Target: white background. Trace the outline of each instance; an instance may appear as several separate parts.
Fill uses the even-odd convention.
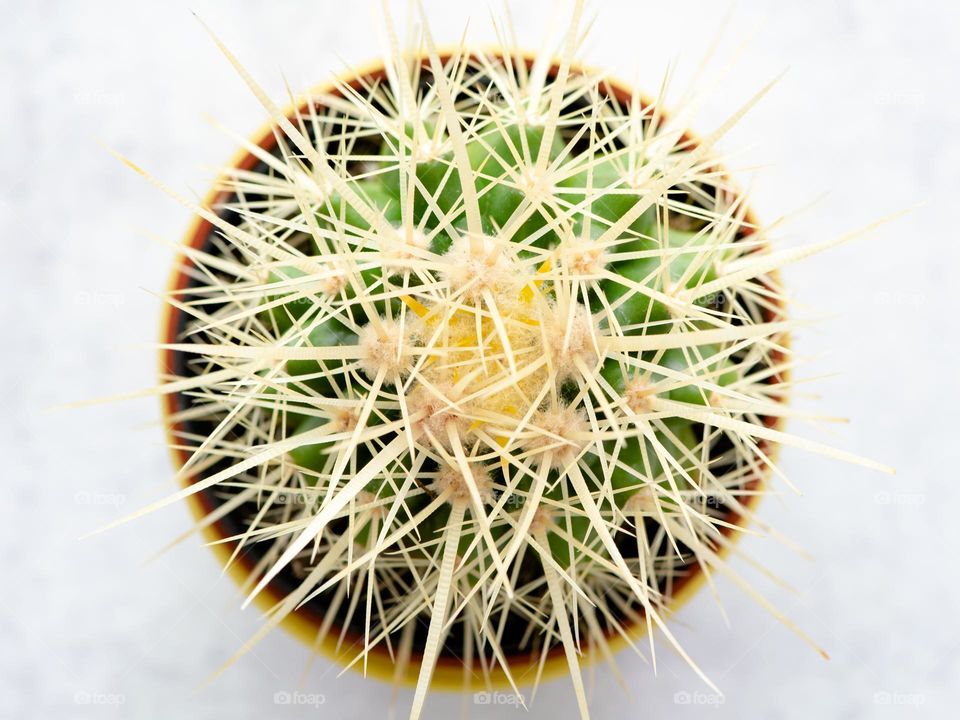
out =
[[[378,718],[387,715],[390,687],[317,661],[302,689],[325,696],[320,708],[276,706],[273,693],[297,690],[307,650],[280,631],[210,686],[199,686],[260,624],[256,610],[240,611],[238,593],[196,538],[147,563],[157,550],[190,526],[187,510],[179,505],[81,543],[78,536],[173,490],[154,398],[81,410],[49,411],[56,404],[152,385],[159,302],[149,293],[161,290],[188,213],[110,157],[98,141],[121,151],[179,190],[201,195],[234,148],[202,118],[207,114],[246,134],[258,127],[265,116],[181,2],[14,3],[6,1],[0,25],[2,286],[2,438],[5,494],[0,505],[0,716],[23,718]],[[777,544],[746,537],[742,545],[795,587],[795,595],[760,582],[759,586],[831,653],[827,663],[728,583],[718,583],[730,628],[706,593],[682,609],[674,624],[687,648],[725,693],[721,704],[662,643],[660,677],[628,653],[618,657],[632,693],[627,697],[602,665],[595,673],[592,703],[595,718],[811,718],[955,717],[960,683],[960,610],[956,351],[959,248],[955,222],[960,186],[958,5],[948,2],[842,2],[766,3],[743,0],[736,9],[715,69],[746,41],[737,65],[703,108],[695,129],[707,133],[772,77],[789,68],[781,82],[721,145],[744,184],[753,165],[753,206],[763,220],[796,214],[780,235],[784,247],[826,239],[923,200],[927,204],[865,238],[789,269],[785,276],[802,316],[820,321],[796,334],[795,347],[810,360],[802,407],[851,418],[850,425],[789,428],[898,467],[895,478],[787,449],[781,464],[803,493],[765,501],[761,515],[812,553],[812,562]],[[294,89],[305,89],[346,66],[374,58],[381,50],[370,2],[196,2],[190,3],[280,101],[285,73]],[[675,87],[681,90],[727,11],[724,2],[600,2],[585,57],[655,93],[668,63],[676,63]],[[473,39],[491,38],[486,4],[425,1],[438,41],[456,41],[468,16]],[[548,24],[564,22],[566,3],[513,2],[520,42],[537,47]],[[530,718],[573,719],[573,690],[562,680],[542,686]],[[427,718],[460,716],[461,698],[439,694],[428,701]],[[471,718],[512,717],[513,707],[484,708],[466,701]],[[412,696],[404,690],[396,707],[403,718]]]

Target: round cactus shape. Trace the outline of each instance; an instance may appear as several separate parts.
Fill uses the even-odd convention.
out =
[[[427,29],[406,49],[394,44],[381,66],[337,82],[285,110],[278,108],[215,37],[271,116],[270,131],[257,141],[243,141],[244,160],[225,169],[181,262],[171,295],[165,361],[175,372],[159,389],[174,400],[168,417],[185,487],[172,498],[202,498],[202,527],[217,527],[244,571],[249,599],[268,597],[269,619],[255,640],[296,612],[314,613],[317,647],[335,643],[340,661],[361,669],[386,653],[397,677],[416,680],[411,718],[419,717],[438,666],[453,659],[467,686],[507,684],[520,693],[514,667],[565,662],[584,718],[588,716],[580,664],[629,642],[655,630],[702,676],[665,621],[683,588],[715,573],[732,579],[782,619],[723,559],[775,468],[773,451],[782,443],[861,461],[782,431],[793,358],[778,268],[808,251],[775,252],[713,153],[714,144],[747,108],[702,140],[687,132],[684,117],[574,62],[580,5],[557,60],[512,50],[438,52]]]

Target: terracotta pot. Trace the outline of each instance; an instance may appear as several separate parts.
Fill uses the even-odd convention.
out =
[[[434,674],[432,689],[487,689],[481,678],[465,678],[464,665],[445,655],[441,655]],[[324,611],[313,603],[294,612],[282,623],[284,628],[309,646],[314,646]],[[163,416],[175,467],[179,470],[188,459],[190,453],[176,447],[175,434],[184,428],[172,420],[174,414],[185,408],[186,399],[178,393],[163,397]],[[239,525],[228,516],[206,527],[203,533],[215,555],[225,564],[235,549],[235,543],[220,541],[237,533]],[[693,564],[685,576],[675,581],[669,607],[672,613],[695,593],[705,579],[699,567]],[[396,663],[379,644],[369,655],[366,674],[390,681],[397,680]],[[520,686],[532,683],[536,676],[539,653],[508,656],[513,677]],[[292,577],[285,570],[257,597],[256,602],[261,609],[267,610],[280,601],[292,586]],[[176,343],[185,320],[184,313],[169,305],[164,308],[161,320],[161,343]],[[335,647],[341,629],[335,625],[318,648],[324,655],[342,664],[350,657],[346,651],[357,638],[348,632],[339,654]],[[214,229],[209,222],[197,216],[188,228],[183,242],[186,247],[201,248],[206,244]],[[567,662],[561,645],[556,645],[548,655],[541,679],[568,674]],[[188,503],[198,522],[218,505],[210,490],[190,495]],[[189,278],[185,271],[192,263],[183,254],[175,262],[169,282],[170,291],[181,291],[189,287]],[[183,354],[165,349],[160,356],[161,375],[184,374]],[[360,78],[372,79],[385,76],[382,64],[375,63],[340,78],[341,82],[358,88]],[[234,560],[229,569],[232,577],[241,584],[248,580],[255,561],[249,552]],[[253,136],[252,142],[269,152],[277,148],[272,123],[268,123]],[[624,83],[609,79],[605,90],[622,103],[628,103],[632,92]],[[242,169],[252,169],[260,162],[249,152],[240,150],[227,166]],[[401,680],[415,686],[419,667],[417,647]],[[228,200],[231,193],[213,190],[205,198],[205,206],[214,208]],[[506,675],[498,668],[489,675],[494,688],[509,688]],[[627,643],[619,634],[611,633],[607,638],[612,650],[622,649]],[[646,632],[643,622],[628,625],[628,633],[634,641]],[[756,222],[748,210],[740,237],[746,237]],[[331,82],[316,88],[315,94],[337,94],[335,84]],[[754,477],[747,485],[758,489],[767,477]],[[730,512],[725,519],[734,524],[742,524],[743,518]],[[754,494],[743,500],[744,505],[755,506],[760,495]],[[774,454],[776,449],[764,441],[759,444],[766,454]],[[779,418],[766,418],[769,427],[779,427]],[[782,374],[770,378],[771,383],[785,382],[786,376]],[[782,319],[783,314],[768,313],[767,321]],[[697,145],[697,138],[688,132],[683,139]],[[292,105],[285,114],[292,119],[296,114]],[[298,105],[302,112],[312,100],[306,100]],[[187,486],[195,481],[194,476],[183,480]],[[573,67],[570,72],[582,72],[580,68]],[[645,97],[641,104],[651,104]],[[533,57],[526,57],[529,66]]]

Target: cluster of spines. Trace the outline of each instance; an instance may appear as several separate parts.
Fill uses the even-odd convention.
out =
[[[193,454],[180,473],[196,481],[175,497],[214,491],[222,503],[205,524],[231,513],[245,518],[234,555],[256,543],[260,555],[248,586],[251,598],[294,566],[298,587],[275,607],[259,638],[303,603],[320,602],[327,612],[318,643],[339,624],[341,640],[362,627],[357,663],[382,645],[405,673],[418,616],[428,623],[412,716],[419,716],[442,645],[455,626],[466,671],[487,679],[498,668],[512,685],[510,655],[539,649],[541,670],[550,649],[560,644],[566,655],[582,715],[588,714],[579,663],[585,649],[611,658],[611,637],[632,638],[631,627],[658,628],[693,666],[663,621],[676,586],[691,571],[725,574],[767,605],[723,560],[733,532],[772,472],[771,445],[782,441],[852,459],[778,430],[791,362],[776,269],[803,254],[773,254],[709,149],[743,111],[704,142],[695,142],[653,102],[617,98],[604,79],[573,66],[580,5],[555,65],[542,55],[531,63],[511,51],[438,54],[427,30],[406,50],[393,43],[384,78],[362,77],[312,98],[289,117],[276,108],[221,44],[276,123],[276,151],[241,141],[260,166],[226,171],[221,188],[231,199],[219,208],[198,210],[219,231],[208,247],[187,249],[192,285],[169,302],[191,318],[185,335],[166,347],[194,357],[189,373],[161,389],[190,397],[174,420],[205,431],[180,438]]]

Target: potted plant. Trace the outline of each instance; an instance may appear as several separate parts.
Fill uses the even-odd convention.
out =
[[[280,623],[342,664],[416,687],[411,717],[420,717],[429,687],[522,688],[558,672],[571,677],[583,718],[588,715],[580,666],[630,646],[655,629],[703,676],[669,630],[669,613],[711,573],[730,576],[779,617],[727,564],[724,557],[765,490],[778,444],[792,444],[850,460],[860,459],[783,433],[791,365],[788,320],[777,270],[803,253],[771,253],[769,237],[713,155],[713,144],[744,111],[701,141],[656,102],[574,61],[580,5],[558,59],[527,55],[512,48],[437,50],[427,30],[410,49],[394,45],[383,61],[325,85],[286,109],[277,109],[224,46],[220,46],[271,115],[269,125],[241,147],[198,212],[174,269],[163,319],[161,359],[165,420],[182,490],[167,500],[187,498],[211,546],[269,617],[254,642]]]

